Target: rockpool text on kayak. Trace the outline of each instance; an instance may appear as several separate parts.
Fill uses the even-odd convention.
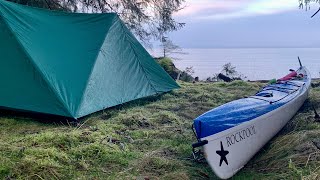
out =
[[[240,142],[245,139],[250,137],[256,134],[255,126],[252,126],[248,127],[237,132],[227,136],[226,138],[228,147],[236,143]]]

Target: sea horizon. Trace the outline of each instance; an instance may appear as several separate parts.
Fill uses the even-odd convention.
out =
[[[186,48],[182,49],[183,54],[172,54],[168,56],[177,59],[173,61],[177,68],[184,71],[188,67],[193,67],[194,71],[193,77],[198,77],[202,80],[212,77],[216,74],[221,72],[223,65],[230,62],[234,67],[235,65],[237,71],[247,77],[246,80],[256,81],[257,80],[267,80],[284,76],[289,72],[289,69],[296,69],[299,65],[297,56],[299,56],[302,62],[302,64],[308,68],[313,78],[319,78],[320,66],[318,58],[318,52],[320,52],[320,48],[312,47],[314,48],[292,48],[288,47],[276,48],[243,48]],[[149,51],[152,56],[161,56],[161,49],[154,49]]]

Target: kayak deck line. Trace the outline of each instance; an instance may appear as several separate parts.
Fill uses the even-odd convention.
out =
[[[272,88],[280,89],[295,90],[299,89],[299,88],[305,84],[304,82],[302,85],[298,85],[294,83],[290,82],[291,83],[278,83],[275,85],[269,85],[264,87],[255,94],[257,94],[263,91],[268,90],[276,90],[274,89]],[[278,85],[291,85],[296,87],[298,87],[294,89],[285,87],[275,86]],[[266,89],[269,88],[271,89]]]
[[[272,90],[281,89],[292,90],[296,90],[300,88],[293,89],[291,88],[282,87],[270,85],[268,86],[261,91],[268,90]]]
[[[246,98],[251,98],[259,100],[265,101],[271,104],[272,104],[271,101],[265,99],[259,98],[255,96],[250,96]]]
[[[276,102],[280,101],[292,94],[299,90],[299,88],[297,89],[289,89],[292,90],[291,92],[279,90],[280,89],[274,89],[270,88],[272,89],[268,89],[260,91],[259,93],[269,90],[278,91],[282,92],[287,93],[287,95],[275,101],[270,101],[266,99],[258,98],[260,96],[250,96],[246,98],[251,98],[265,101],[270,103],[271,104],[275,103]]]
[[[286,81],[283,83],[278,83],[281,84],[289,84],[294,86],[301,87],[301,85],[296,84],[291,81]],[[303,85],[305,84],[304,82]]]

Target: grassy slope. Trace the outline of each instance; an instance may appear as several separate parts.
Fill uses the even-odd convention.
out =
[[[229,101],[253,94],[260,88],[263,84],[237,81],[229,84],[223,83],[208,84],[204,83],[193,84],[181,83],[182,88],[166,94],[136,101],[98,113],[86,118],[81,126],[77,127],[54,123],[48,124],[38,122],[31,119],[19,117],[0,117],[0,179],[6,178],[29,179],[107,179],[142,179],[146,178],[155,179],[216,179],[206,163],[197,163],[189,160],[191,153],[191,143],[196,141],[190,128],[194,118],[212,108]],[[313,122],[313,116],[309,100],[295,118],[242,170],[233,179],[241,179],[250,177],[254,179],[291,179],[298,178],[315,179],[320,170],[320,151],[316,146],[318,141],[320,148],[320,125]],[[316,102],[319,108],[320,94],[319,88],[314,88],[311,95],[311,101]]]

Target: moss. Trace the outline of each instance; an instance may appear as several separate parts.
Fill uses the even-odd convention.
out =
[[[173,67],[174,67],[172,60],[169,58],[163,58],[158,61],[158,62],[161,66],[162,67],[168,72],[169,71],[173,71]]]
[[[180,71],[181,70],[178,70],[175,66],[173,62],[170,58],[162,58],[158,60],[158,64],[173,78],[176,79]]]
[[[164,57],[166,58],[161,58],[157,60],[159,65],[174,79],[177,79],[180,73],[180,80],[187,82],[191,82],[195,79],[186,71],[188,70],[182,71],[176,68],[173,62],[170,58]]]

